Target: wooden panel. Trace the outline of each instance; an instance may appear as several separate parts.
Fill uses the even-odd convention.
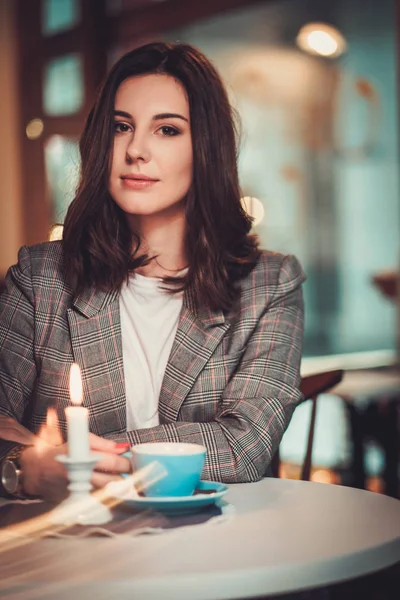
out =
[[[76,115],[65,117],[61,116],[59,117],[51,117],[46,118],[44,131],[46,138],[52,135],[59,134],[68,137],[78,138],[84,125],[84,117],[82,112]]]
[[[28,140],[25,134],[25,127],[32,118],[42,118],[42,83],[43,43],[41,35],[41,21],[40,0],[32,0],[28,2],[20,0],[17,7],[18,38],[24,42],[20,44],[19,61],[20,69],[20,85],[21,147],[22,163],[21,167],[24,223],[24,239],[26,243],[32,244],[46,239],[50,215],[49,204],[46,192],[43,144],[43,139]]]
[[[44,140],[55,133],[68,137],[78,138],[82,130],[86,116],[92,103],[97,88],[106,70],[106,59],[107,51],[104,32],[104,0],[82,0],[82,23],[73,30],[45,37],[41,33],[41,0],[18,0],[17,6],[18,40],[19,38],[21,139],[23,204],[24,220],[24,243],[33,244],[47,239],[51,218],[51,206],[46,181],[44,154]],[[72,52],[79,52],[83,58],[85,88],[84,92],[85,102],[82,110],[71,116],[49,117],[43,114],[43,74],[46,63],[51,59]],[[25,134],[25,126],[32,118],[41,118],[44,122],[44,134],[36,140],[28,140]]]
[[[81,50],[83,56],[84,66],[85,92],[85,113],[89,112],[100,84],[106,72],[107,64],[107,51],[106,30],[107,26],[105,14],[105,0],[82,0],[82,24],[83,22]]]
[[[84,33],[82,24],[77,27],[77,28],[49,36],[43,38],[43,54],[46,59],[52,58],[56,56],[78,51],[79,51]]]
[[[186,0],[170,0],[162,3],[154,3],[116,15],[108,20],[107,43],[111,46],[120,43],[125,44],[129,42],[134,43],[135,39],[140,39],[150,34],[165,31],[186,25],[205,18],[211,17],[220,13],[253,5],[260,3],[262,0],[204,0],[200,2],[193,2]],[[263,0],[264,4],[271,0]]]

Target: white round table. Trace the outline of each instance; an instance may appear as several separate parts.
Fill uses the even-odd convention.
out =
[[[225,499],[236,508],[236,513],[229,521],[170,530],[159,535],[125,536],[114,539],[98,538],[36,541],[0,555],[0,594],[18,592],[17,599],[55,598],[62,600],[83,598],[152,600],[163,598],[178,600],[214,600],[246,598],[296,591],[336,583],[378,571],[400,561],[400,501],[390,497],[347,487],[279,479],[265,479],[258,483],[232,485]]]

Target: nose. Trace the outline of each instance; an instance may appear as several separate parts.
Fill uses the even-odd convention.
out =
[[[130,164],[137,161],[148,162],[151,157],[150,150],[147,143],[144,135],[140,135],[136,130],[132,136],[127,146],[126,151],[126,162]]]

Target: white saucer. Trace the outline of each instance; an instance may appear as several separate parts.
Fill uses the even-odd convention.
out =
[[[197,495],[174,497],[143,497],[141,496],[127,499],[126,497],[121,498],[124,504],[136,510],[148,510],[150,509],[164,513],[173,514],[185,514],[198,511],[198,509],[209,505],[216,504],[228,492],[228,487],[224,484],[218,482],[208,481],[200,481],[196,489]],[[216,492],[202,494],[203,489],[205,491],[212,490]]]

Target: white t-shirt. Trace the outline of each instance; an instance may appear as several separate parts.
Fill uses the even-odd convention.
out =
[[[158,403],[161,385],[177,328],[183,299],[183,293],[169,294],[159,288],[163,281],[158,278],[145,277],[135,273],[129,278],[129,282],[122,285],[120,296],[120,311],[124,370],[127,406],[127,431],[159,425]]]

